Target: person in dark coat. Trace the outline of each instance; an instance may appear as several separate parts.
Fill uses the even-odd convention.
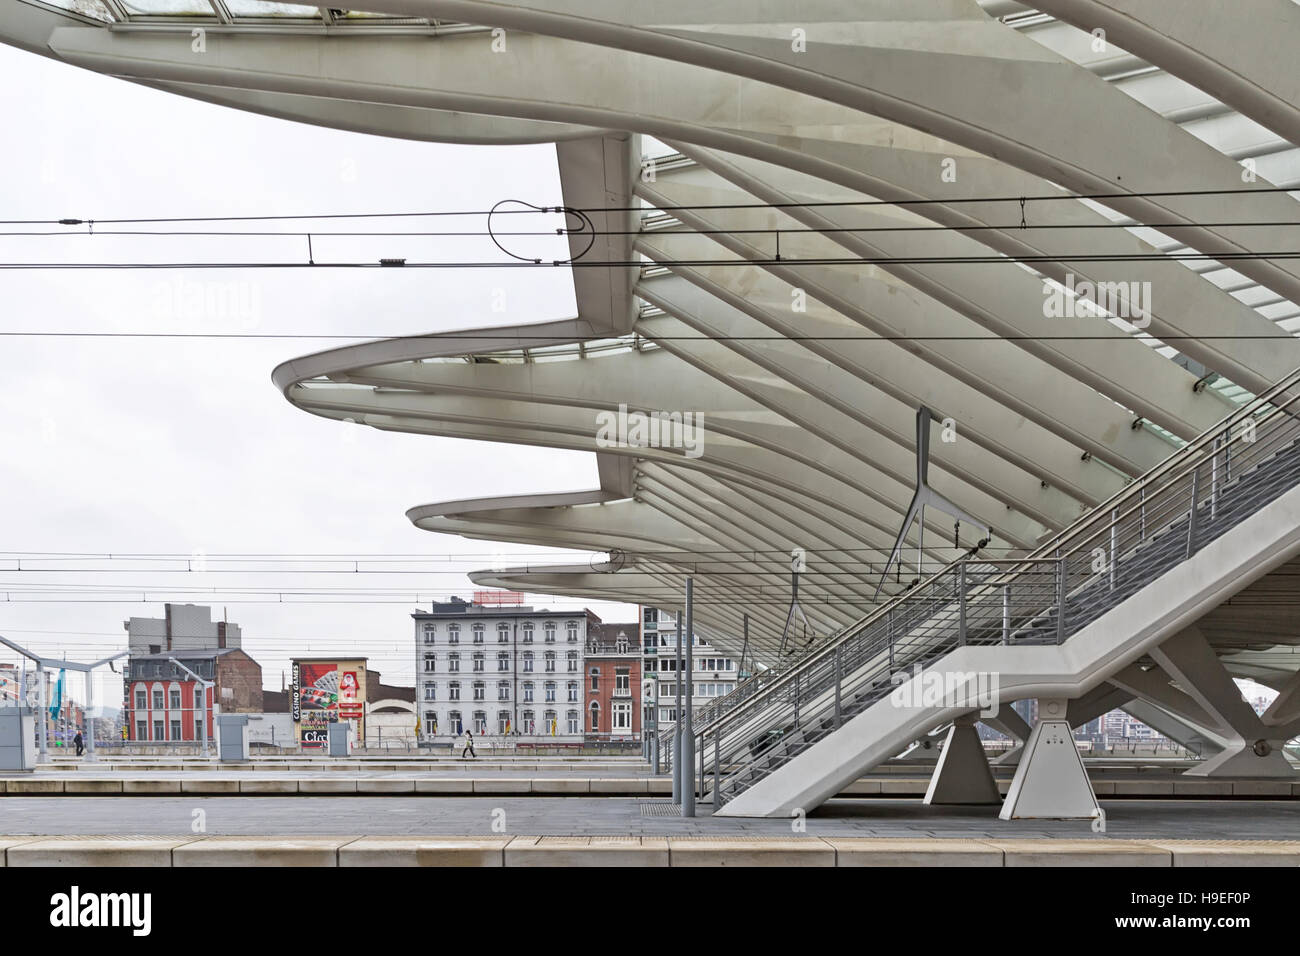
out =
[[[79,729],[73,740],[76,750],[76,756],[81,757],[84,752],[84,742],[82,734]]]

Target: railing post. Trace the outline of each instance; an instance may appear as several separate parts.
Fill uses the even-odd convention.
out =
[[[1222,442],[1222,435],[1215,438],[1215,445],[1216,451],[1211,456],[1211,489],[1209,497],[1210,505],[1210,517],[1212,521],[1216,517],[1217,509],[1218,473],[1218,459],[1217,448]]]
[[[963,647],[966,643],[967,629],[966,606],[966,570],[967,562],[963,560],[959,565],[957,579],[959,594],[959,614],[958,645]]]
[[[1003,586],[1003,607],[1002,644],[1010,644],[1010,619],[1011,615],[1010,606],[1010,591],[1011,585],[1009,582]]]
[[[1113,592],[1115,588],[1115,560],[1118,556],[1118,536],[1119,530],[1115,525],[1115,508],[1110,511],[1110,588]]]
[[[720,787],[720,741],[722,734],[722,726],[719,722],[713,727],[714,739],[713,791],[713,807],[715,811],[721,808]]]
[[[1144,541],[1146,524],[1145,517],[1145,486],[1140,491],[1139,495],[1140,501],[1139,513],[1140,533],[1140,541]]]
[[[841,647],[836,647],[834,654],[835,700],[834,726],[838,729],[841,725],[842,717],[841,685],[842,677]]]
[[[1195,535],[1197,523],[1197,509],[1198,475],[1199,467],[1193,467],[1191,481],[1191,498],[1189,509],[1188,527],[1185,557],[1190,558],[1193,553]]]
[[[893,611],[892,609],[886,614],[887,628],[887,634],[889,653],[889,662],[890,672],[893,673],[894,663],[894,645],[893,622]]]
[[[1058,609],[1057,632],[1057,645],[1063,643],[1064,639],[1066,592],[1066,564],[1068,557],[1062,556],[1057,563],[1057,601]]]

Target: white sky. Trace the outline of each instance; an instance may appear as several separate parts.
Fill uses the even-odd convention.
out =
[[[491,554],[541,552],[418,531],[402,515],[412,505],[471,496],[587,489],[597,485],[594,455],[389,433],[319,419],[291,407],[269,382],[274,365],[346,340],[85,338],[20,338],[0,337],[6,415],[0,416],[0,551],[484,555],[447,561],[448,574],[391,576],[183,575],[125,569],[111,574],[20,572],[0,557],[0,590],[52,581],[141,585],[354,585],[472,591],[464,571],[489,566]],[[0,46],[0,107],[6,126],[0,219],[119,218],[485,209],[504,197],[553,204],[561,200],[554,146],[476,147],[407,142],[322,129],[218,107],[134,85]],[[572,284],[566,270],[323,270],[0,271],[0,331],[203,331],[381,336],[548,320],[573,314]],[[291,653],[368,655],[386,683],[413,682],[412,605],[227,604],[230,619],[244,628],[245,648],[262,664],[265,687],[278,689]],[[0,238],[0,261],[195,261],[304,260],[303,239],[96,238]],[[122,622],[131,615],[162,616],[162,603],[5,603],[0,592],[0,633],[49,656],[98,657],[126,647]],[[316,260],[500,258],[485,239],[398,238],[356,240],[317,238]],[[634,620],[633,606],[591,604],[605,620]],[[377,228],[453,228],[444,220],[373,223]],[[536,598],[547,607],[583,605],[570,599]],[[490,310],[496,289],[504,290],[505,313]],[[482,229],[482,219],[460,219],[465,228]]]

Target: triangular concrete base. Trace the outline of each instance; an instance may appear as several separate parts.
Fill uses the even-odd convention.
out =
[[[1267,754],[1261,756],[1254,751],[1253,744],[1244,743],[1233,745],[1186,771],[1185,776],[1230,777],[1265,777],[1300,778],[1284,756],[1281,742],[1274,743]]]
[[[1034,727],[999,816],[1002,820],[1036,818],[1063,819],[1089,819],[1096,816],[1099,807],[1081,758],[1077,750],[1068,721],[1064,719],[1045,719]]]
[[[1001,797],[987,760],[982,743],[973,722],[957,721],[950,728],[939,760],[932,776],[924,801],[928,805],[986,805],[1001,803]]]

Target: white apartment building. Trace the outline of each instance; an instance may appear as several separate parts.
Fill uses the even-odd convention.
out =
[[[655,678],[657,692],[657,730],[662,731],[677,720],[676,701],[678,675],[676,671],[676,617],[674,612],[643,605],[641,612],[643,678]],[[734,690],[740,678],[739,663],[697,635],[693,639],[692,707],[697,707]],[[686,649],[683,644],[683,661]]]
[[[553,611],[525,606],[469,603],[454,597],[449,602],[433,604],[430,611],[413,613],[416,669],[416,704],[420,727],[420,744],[449,745],[467,730],[501,745],[583,743],[583,676],[588,627],[601,621],[592,611]]]

